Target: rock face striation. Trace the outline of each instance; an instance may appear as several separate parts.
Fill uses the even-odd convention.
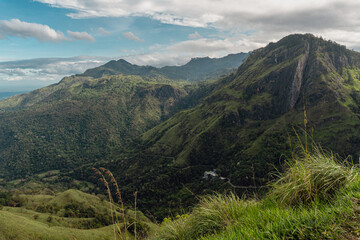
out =
[[[309,46],[307,46],[306,49],[304,56],[302,56],[298,62],[298,63],[294,76],[292,83],[291,81],[291,86],[289,90],[289,94],[287,102],[289,107],[284,110],[287,111],[293,108],[298,100],[300,95],[300,91],[303,81],[305,67],[308,59],[309,51]]]

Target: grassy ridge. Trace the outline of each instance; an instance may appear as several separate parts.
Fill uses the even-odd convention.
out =
[[[102,239],[114,239],[114,230],[120,228],[122,232],[121,236],[130,239],[134,239],[134,229],[133,225],[135,217],[135,212],[126,207],[124,212],[127,226],[126,229],[124,223],[117,224],[111,215],[109,202],[96,196],[90,195],[77,190],[68,190],[54,195],[47,195],[39,194],[35,195],[23,194],[15,194],[12,201],[8,201],[9,206],[1,207],[0,214],[0,239]],[[136,211],[136,218],[138,234],[146,235],[148,232],[158,227],[140,212]],[[112,204],[113,214],[116,211],[117,216],[121,216],[119,207]],[[118,239],[121,235],[116,231],[116,235]],[[17,205],[17,207],[9,207],[12,205]]]
[[[261,200],[244,200],[233,194],[227,195],[219,195],[204,197],[191,214],[172,221],[163,222],[161,229],[154,235],[152,239],[212,239],[329,239],[355,239],[360,236],[360,218],[359,214],[360,190],[360,177],[357,170],[338,163],[332,155],[326,155],[323,151],[307,156],[311,159],[304,158],[295,160],[288,170],[280,176],[279,180],[273,184],[269,195]]]
[[[39,222],[40,221],[31,220],[27,218],[7,211],[1,210],[0,213],[0,238],[3,239],[31,240],[44,239],[54,239],[58,240],[69,239],[85,239],[83,240],[92,239],[114,239],[113,230],[112,226],[105,227],[97,229],[86,230],[53,226],[52,228],[47,224]]]

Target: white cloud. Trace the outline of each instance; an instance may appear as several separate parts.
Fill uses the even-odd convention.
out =
[[[71,39],[65,36],[62,31],[57,31],[49,27],[49,26],[36,23],[31,23],[22,21],[18,19],[14,19],[10,20],[0,20],[0,39],[6,39],[7,36],[26,38],[31,37],[29,38],[34,38],[42,42],[52,42],[71,41]],[[95,38],[86,32],[77,32],[67,31],[67,33],[72,39],[79,40],[86,40],[90,42],[94,42]]]
[[[8,76],[10,77],[5,77],[5,80],[10,82],[21,81],[23,78],[20,76]]]
[[[360,47],[360,40],[350,41],[346,40],[354,38],[354,33],[360,32],[360,2],[356,0],[320,0],[316,1],[312,0],[242,0],[148,0],[66,0],[62,1],[54,0],[34,0],[56,7],[70,9],[75,11],[67,15],[73,18],[110,17],[139,16],[151,17],[164,23],[194,27],[213,27],[220,30],[226,30],[232,32],[236,37],[238,33],[250,32],[249,36],[242,36],[243,38],[250,39],[258,43],[267,42],[274,39],[278,39],[293,32],[312,32],[318,35],[332,36],[333,40],[343,43],[351,43],[350,47]],[[341,35],[332,34],[338,31]]]
[[[0,38],[4,38],[7,36],[9,36],[25,38],[29,37],[34,38],[42,42],[55,42],[66,41],[68,40],[61,31],[57,31],[49,27],[50,26],[34,23],[30,23],[21,21],[18,19],[13,19],[9,21],[7,20],[0,20]]]
[[[99,26],[98,31],[101,35],[106,36],[110,35],[110,32],[106,30],[102,27],[100,27]]]
[[[256,22],[256,18],[260,16],[272,16],[276,19],[282,16],[286,12],[290,13],[319,10],[331,10],[330,15],[334,12],[341,13],[341,8],[349,10],[354,10],[350,7],[359,6],[358,0],[347,0],[346,2],[339,0],[321,0],[317,1],[309,0],[274,0],[270,1],[266,0],[254,0],[250,1],[246,0],[215,0],[199,0],[195,1],[191,0],[67,0],[63,1],[53,0],[34,0],[36,1],[49,4],[55,7],[65,8],[75,10],[75,13],[68,14],[70,17],[77,18],[102,17],[118,17],[134,15],[150,16],[168,23],[170,22],[192,26],[206,25],[210,23],[214,23],[223,21],[225,22],[229,19],[233,18],[237,15],[236,19],[240,20],[239,24],[246,22]],[[324,16],[330,12],[324,12]]]
[[[189,39],[197,39],[201,38],[201,35],[197,32],[190,34],[188,36]]]
[[[68,30],[67,33],[70,37],[76,40],[85,40],[90,42],[94,42],[96,41],[95,38],[88,33],[86,32],[73,32]]]
[[[127,32],[123,33],[123,36],[128,39],[131,40],[135,41],[144,42],[144,40],[138,37],[131,32]]]

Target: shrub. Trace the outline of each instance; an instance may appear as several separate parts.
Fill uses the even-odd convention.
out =
[[[12,199],[12,194],[9,192],[4,192],[0,191],[0,205],[2,205],[7,206],[8,204]]]
[[[137,235],[137,237],[142,238],[140,239],[147,237],[151,229],[150,228],[146,223],[139,221],[134,220],[136,219],[129,219],[128,218],[129,222],[127,225],[127,230],[133,234],[135,237],[135,232]]]
[[[167,219],[163,222],[161,227],[159,231],[157,231],[153,237],[153,239],[160,240],[184,240],[193,239],[190,227],[191,225],[189,221],[191,220],[187,217],[181,217],[173,220],[170,219],[172,218],[165,218]]]

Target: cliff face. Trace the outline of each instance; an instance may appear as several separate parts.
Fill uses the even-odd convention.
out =
[[[290,81],[290,87],[289,92],[288,99],[286,102],[287,106],[288,107],[283,110],[287,111],[293,108],[298,100],[300,95],[301,89],[303,82],[304,72],[307,62],[309,54],[309,46],[307,43],[306,50],[304,56],[302,56],[298,62],[294,77],[292,81]]]

